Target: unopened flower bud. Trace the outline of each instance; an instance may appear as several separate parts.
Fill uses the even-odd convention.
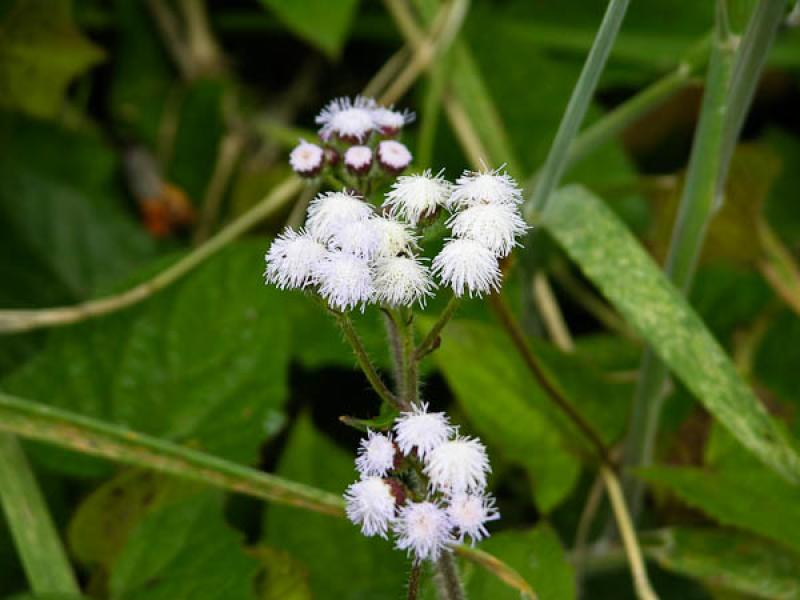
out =
[[[377,152],[378,160],[383,169],[392,174],[398,174],[408,167],[413,159],[412,155],[406,146],[402,143],[391,140],[384,140],[378,145]]]
[[[345,165],[350,172],[357,175],[364,175],[370,170],[372,163],[372,150],[366,146],[352,146],[345,152],[344,159]]]
[[[301,139],[299,145],[293,149],[290,155],[289,161],[292,168],[295,172],[304,177],[312,177],[320,173],[324,163],[324,154],[323,149],[316,145]]]

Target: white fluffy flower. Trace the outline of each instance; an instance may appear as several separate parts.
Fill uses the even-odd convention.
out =
[[[480,203],[495,204],[519,204],[523,201],[522,192],[515,180],[502,170],[504,166],[494,170],[485,169],[475,172],[465,171],[463,175],[457,179],[449,204],[451,208],[470,206]]]
[[[352,172],[356,174],[363,174],[369,171],[372,164],[373,156],[372,150],[367,146],[353,146],[348,148],[344,155],[344,162],[346,167]]]
[[[412,407],[411,411],[401,413],[394,425],[395,440],[401,451],[405,454],[409,454],[412,450],[416,449],[418,455],[422,460],[433,450],[448,440],[454,429],[445,413],[428,413],[428,403],[422,403]]]
[[[367,219],[373,212],[372,207],[360,199],[345,192],[329,192],[316,196],[308,206],[306,227],[313,235],[322,240],[326,241],[332,237],[340,227],[352,222]]]
[[[432,502],[410,502],[401,508],[398,516],[394,522],[394,529],[397,536],[396,548],[403,550],[408,550],[409,554],[413,554],[417,561],[429,559],[434,561],[438,559],[442,551],[455,542],[451,533],[452,525],[446,511]]]
[[[325,246],[308,233],[301,230],[298,232],[288,228],[275,239],[265,257],[266,265],[265,277],[267,282],[274,284],[281,289],[290,288],[301,288],[316,281],[316,270],[328,252]]]
[[[414,113],[410,112],[406,110],[402,112],[393,110],[385,107],[377,107],[371,111],[372,116],[375,127],[381,134],[389,136],[394,135],[407,124],[413,121],[415,117]]]
[[[378,251],[378,255],[383,256],[395,256],[399,254],[410,250],[416,247],[416,238],[408,225],[394,219],[383,217],[375,217],[371,221],[380,239]]]
[[[356,461],[356,465],[359,472],[363,477],[375,476],[382,477],[393,468],[396,450],[390,436],[378,433],[372,431],[368,431],[368,437],[361,440]]]
[[[528,227],[518,211],[516,205],[502,204],[477,204],[457,213],[450,218],[447,223],[456,237],[470,239],[480,243],[501,258],[507,256],[516,244],[516,238],[524,233]]]
[[[446,203],[451,193],[451,184],[445,180],[441,172],[434,176],[430,170],[426,170],[421,174],[399,177],[387,194],[383,206],[390,207],[390,212],[394,217],[399,215],[407,220],[410,224],[415,225],[423,218],[429,216]]]
[[[360,305],[363,312],[365,304],[373,299],[374,293],[372,274],[367,260],[339,250],[329,251],[316,270],[320,287],[319,292],[332,308],[343,311],[355,308]]]
[[[294,148],[290,154],[289,161],[291,166],[294,171],[303,176],[310,177],[315,175],[321,171],[324,160],[324,152],[322,148],[315,144],[309,143],[301,139],[299,145]]]
[[[387,171],[394,174],[399,173],[409,166],[413,158],[411,153],[405,145],[399,142],[392,140],[384,140],[379,143],[377,150],[378,161],[383,168]]]
[[[395,516],[396,506],[395,498],[389,485],[379,477],[368,477],[350,485],[345,492],[346,510],[347,517],[355,524],[360,525],[362,533],[367,536],[377,535],[386,538],[389,526]]]
[[[331,239],[332,245],[350,254],[369,259],[376,255],[381,246],[381,232],[376,226],[372,218],[349,222],[336,229]]]
[[[489,495],[458,493],[450,498],[447,511],[452,523],[459,531],[459,541],[463,541],[465,536],[469,536],[473,542],[481,540],[489,535],[485,523],[501,518],[495,506],[494,498]]]
[[[316,118],[316,123],[321,125],[320,134],[326,140],[334,134],[347,141],[361,143],[367,138],[375,126],[372,113],[376,106],[375,101],[369,98],[359,96],[353,101],[349,98],[337,98],[328,103]]]
[[[434,285],[428,270],[418,259],[404,256],[381,257],[374,266],[374,284],[377,301],[390,306],[410,306],[417,301],[423,307],[427,296],[433,295],[433,289]]]
[[[431,487],[447,493],[454,494],[466,492],[482,492],[486,485],[487,473],[491,470],[485,447],[479,440],[467,437],[459,437],[443,443],[434,448],[427,459],[424,471],[428,477]]]
[[[433,272],[438,274],[443,284],[451,287],[456,296],[462,296],[467,292],[471,298],[474,294],[479,297],[493,290],[499,289],[501,275],[497,258],[493,252],[480,243],[470,239],[452,239],[446,243],[439,254],[433,260]]]

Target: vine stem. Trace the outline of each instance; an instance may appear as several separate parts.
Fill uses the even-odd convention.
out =
[[[364,373],[374,390],[382,400],[390,405],[402,410],[409,410],[410,406],[406,405],[405,400],[394,395],[388,388],[373,365],[353,324],[349,316],[345,313],[334,312],[338,323],[347,341],[350,345],[353,351],[360,368]]]
[[[444,309],[431,329],[416,349],[414,353],[414,357],[417,362],[435,349],[440,334],[442,330],[450,320],[458,307],[460,303],[460,298],[453,295]]]

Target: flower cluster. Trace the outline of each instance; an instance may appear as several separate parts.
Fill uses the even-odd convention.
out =
[[[500,517],[493,498],[485,492],[490,467],[485,447],[479,440],[460,436],[445,414],[429,412],[424,403],[400,415],[389,434],[368,432],[368,437],[362,440],[356,463],[361,479],[349,486],[345,494],[347,517],[360,527],[363,535],[387,537],[390,531],[394,532],[396,548],[407,551],[417,560],[436,560],[445,549],[469,536],[473,542],[489,536],[485,524]]]

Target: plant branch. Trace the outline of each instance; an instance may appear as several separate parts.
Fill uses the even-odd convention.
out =
[[[614,472],[605,466],[601,464],[600,471],[605,483],[608,495],[621,537],[633,579],[637,597],[641,600],[659,600],[651,585],[647,573],[645,564],[637,538],[636,533],[631,516],[626,505],[621,486]]]
[[[373,365],[351,320],[347,314],[338,312],[332,311],[346,339],[350,345],[353,351],[359,366],[364,373],[373,389],[383,401],[401,410],[409,410],[410,406],[407,406],[403,398],[399,398],[393,394],[388,388]]]
[[[412,561],[411,571],[409,577],[407,595],[407,600],[417,600],[418,596],[421,572],[421,564],[417,561]]]
[[[440,333],[453,316],[460,303],[460,298],[456,296],[452,296],[448,303],[426,336],[416,349],[414,353],[414,357],[418,362],[438,346]]]
[[[419,386],[418,375],[418,361],[416,360],[415,333],[413,319],[413,310],[402,311],[400,315],[403,320],[402,324],[403,358],[405,373],[404,383],[403,387],[404,393],[404,402],[409,408],[417,403]],[[406,318],[403,313],[408,315]]]
[[[460,545],[454,548],[454,553],[471,562],[483,568],[491,573],[507,585],[517,590],[520,594],[521,600],[538,600],[538,596],[523,577],[515,570],[492,555],[479,549],[470,546]]]
[[[457,566],[451,551],[444,551],[436,562],[435,566],[434,581],[436,585],[437,593],[439,600],[464,600],[466,599],[459,575]]]

